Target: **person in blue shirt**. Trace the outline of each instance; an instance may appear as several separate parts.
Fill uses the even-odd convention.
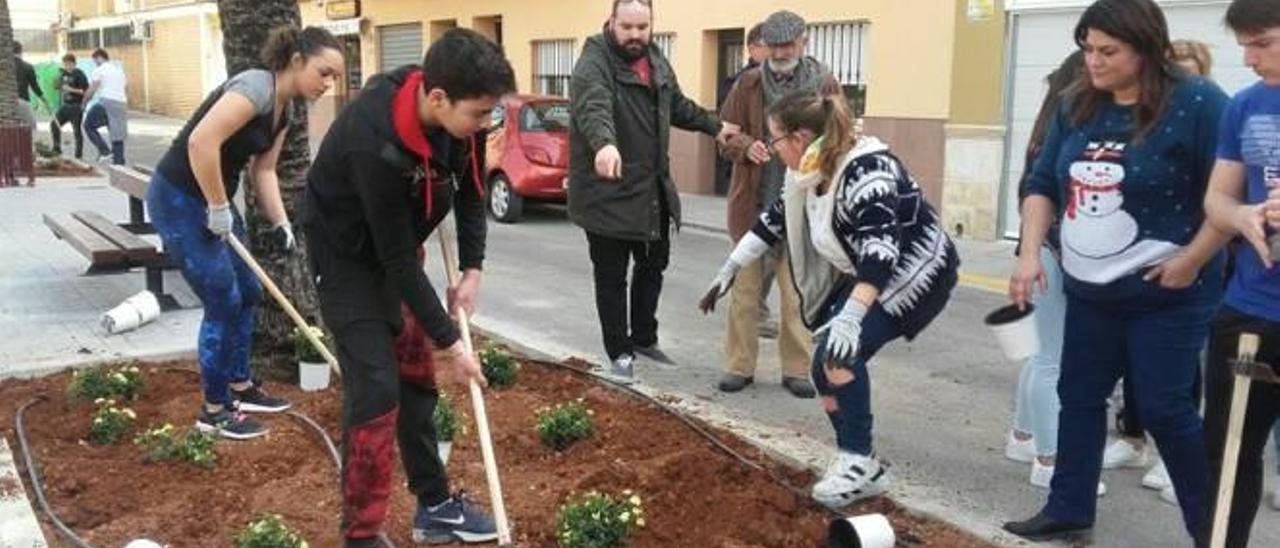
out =
[[[1213,161],[1217,127],[1228,96],[1210,81],[1187,75],[1169,60],[1170,41],[1165,16],[1152,0],[1099,0],[1086,9],[1073,34],[1085,57],[1085,72],[1069,92],[1027,180],[1023,202],[1021,254],[1010,282],[1010,297],[1023,306],[1046,277],[1038,254],[1051,224],[1058,220],[1067,307],[1059,386],[1059,452],[1048,501],[1034,517],[1004,524],[1006,530],[1033,541],[1087,537],[1096,517],[1096,493],[1107,429],[1106,400],[1123,374],[1132,381],[1138,408],[1166,463],[1178,496],[1186,529],[1194,538],[1200,532],[1207,495],[1202,423],[1190,393],[1211,316],[1222,294],[1222,252],[1228,235],[1204,221],[1203,199]]]
[[[1241,333],[1253,333],[1262,337],[1257,360],[1280,367],[1280,270],[1266,240],[1280,227],[1280,115],[1280,4],[1272,0],[1235,0],[1227,10],[1226,21],[1244,50],[1244,60],[1262,80],[1238,93],[1229,104],[1221,122],[1217,159],[1204,205],[1210,221],[1222,229],[1242,236],[1244,243],[1236,247],[1236,262],[1222,307],[1212,323],[1206,381],[1205,451],[1209,464],[1210,493],[1217,493],[1234,382],[1232,367]],[[1271,429],[1280,414],[1280,385],[1254,382],[1250,391],[1226,536],[1226,547],[1243,547],[1248,545],[1250,530],[1261,500],[1264,472],[1263,455]],[[1210,515],[1217,500],[1209,500]]]

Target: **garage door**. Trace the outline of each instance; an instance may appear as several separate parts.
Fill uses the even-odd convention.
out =
[[[1044,79],[1076,47],[1071,33],[1083,11],[1083,7],[1048,11],[1014,12],[1011,18],[1010,73],[1006,80],[1008,105],[1006,116],[1010,130],[1006,150],[1006,171],[1004,175],[1001,225],[1007,237],[1015,237],[1019,226],[1017,184],[1024,169],[1024,153],[1035,116],[1046,90]],[[1214,59],[1213,78],[1230,94],[1257,80],[1250,69],[1243,65],[1242,51],[1222,22],[1228,1],[1187,5],[1162,2],[1173,39],[1188,38],[1204,41],[1210,45]]]
[[[387,25],[378,27],[379,62],[379,72],[385,72],[404,65],[421,63],[423,54],[423,35],[421,22],[407,24]]]

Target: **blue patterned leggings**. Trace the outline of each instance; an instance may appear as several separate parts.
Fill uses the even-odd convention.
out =
[[[246,381],[252,378],[249,365],[255,308],[261,299],[262,287],[247,265],[239,259],[225,242],[213,236],[206,228],[206,205],[196,197],[181,189],[158,173],[153,176],[146,202],[149,215],[164,244],[164,248],[180,266],[182,274],[204,306],[204,316],[199,330],[198,355],[205,401],[211,404],[230,404],[229,383]],[[245,233],[244,224],[239,212],[235,211],[234,233],[243,241]]]

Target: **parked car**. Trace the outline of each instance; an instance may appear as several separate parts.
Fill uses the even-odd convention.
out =
[[[505,143],[502,148],[502,157],[497,167],[488,174],[487,206],[491,215],[499,222],[510,223],[518,221],[527,202],[541,202],[564,203],[567,196],[569,111],[569,100],[558,97],[519,95],[505,99],[493,112],[494,126],[505,130]]]

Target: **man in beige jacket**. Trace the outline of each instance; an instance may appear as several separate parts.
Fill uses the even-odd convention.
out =
[[[761,28],[762,39],[769,48],[769,57],[762,65],[744,72],[730,92],[720,112],[723,121],[741,126],[743,132],[723,145],[722,154],[734,164],[728,199],[728,229],[735,243],[746,233],[764,209],[779,198],[786,168],[769,150],[765,114],[767,107],[788,93],[809,89],[816,93],[840,93],[840,87],[828,69],[816,60],[804,55],[807,40],[805,20],[792,12],[782,11],[770,15]],[[773,261],[781,299],[779,344],[783,386],[796,397],[813,398],[815,392],[809,376],[811,346],[810,335],[800,318],[797,292],[792,281],[785,253],[780,250],[775,256],[769,256],[741,270],[731,292],[726,340],[726,373],[718,385],[721,392],[737,392],[753,383],[758,354],[758,329],[764,261]]]

